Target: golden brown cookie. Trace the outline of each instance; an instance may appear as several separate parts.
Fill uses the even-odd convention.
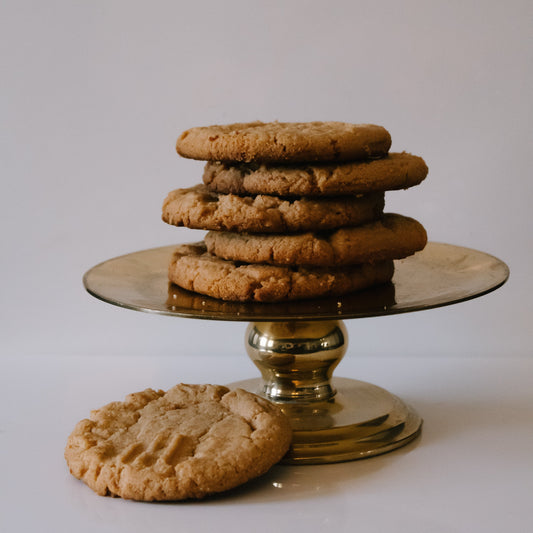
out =
[[[241,164],[234,165],[218,162],[207,162],[202,179],[210,190],[222,193],[245,194],[267,194],[285,196],[304,196],[358,194],[379,191],[403,189],[419,184],[427,176],[428,168],[422,158],[404,152],[402,153],[391,153],[387,156],[376,160],[331,164],[321,164],[292,166]]]
[[[243,264],[223,260],[207,252],[204,243],[180,245],[174,254],[169,269],[169,280],[187,290],[228,301],[244,301],[271,302],[304,299],[328,296],[337,296],[390,281],[394,269],[392,261],[377,262],[372,265],[368,264],[347,268],[333,268],[321,269],[295,268],[258,264]]]
[[[79,422],[68,439],[65,454],[71,473],[101,495],[109,495],[143,501],[197,498],[232,488],[264,473],[287,452],[291,439],[291,430],[288,420],[276,406],[254,394],[238,389],[231,391],[225,387],[212,385],[188,385],[180,384],[165,392],[151,389],[128,395],[124,402],[114,402],[92,412],[90,418]]]
[[[242,234],[226,232],[210,232],[204,237],[208,251],[220,258],[233,261],[279,265],[303,265],[313,267],[334,267],[386,260],[403,258],[423,249],[427,241],[426,231],[420,223],[411,218],[396,214],[385,214],[380,220],[359,226],[343,228],[331,232],[288,235]]]
[[[162,219],[169,224],[197,229],[212,230],[276,233],[286,233],[331,229],[349,225],[358,225],[378,218],[383,213],[384,193],[375,193],[358,197],[354,195],[350,196],[323,198],[299,198],[290,200],[268,195],[246,196],[213,193],[208,190],[204,184],[186,189],[180,189],[170,192],[163,205]]]
[[[388,152],[391,142],[390,134],[381,126],[366,124],[351,124],[340,122],[272,123],[253,122],[193,128],[183,132],[177,140],[176,149],[179,154],[188,158],[211,161],[267,162],[292,163],[298,162],[358,160],[381,156]]]
[[[363,314],[370,310],[379,312],[393,306],[396,302],[395,298],[396,292],[394,283],[384,283],[371,288],[346,294],[341,296],[321,297],[313,299],[285,300],[267,303],[244,301],[233,301],[217,299],[183,289],[173,283],[168,283],[167,309],[177,312],[184,312],[199,311],[207,317],[212,316],[251,317],[266,313],[273,319],[287,320],[296,317],[300,317],[317,318],[316,313],[323,317],[333,314],[341,315],[348,311],[350,313]]]

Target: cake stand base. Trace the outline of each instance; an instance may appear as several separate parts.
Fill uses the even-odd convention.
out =
[[[284,461],[293,464],[307,464],[330,463],[365,458],[390,451],[408,443],[420,434],[422,421],[418,414],[395,396],[380,387],[357,380],[342,378],[332,378],[333,371],[343,357],[347,347],[347,334],[343,321],[318,321],[253,322],[247,327],[246,344],[248,354],[261,373],[262,379],[245,380],[231,385],[256,393],[277,404],[290,419],[293,431],[292,445]]]
[[[293,429],[293,439],[291,447],[282,462],[290,464],[319,464],[339,462],[365,458],[385,453],[406,445],[421,434],[422,420],[415,410],[387,391],[377,386],[357,380],[342,378],[333,378],[332,382],[337,391],[333,399],[299,405],[286,402],[276,402],[290,419]],[[265,396],[262,392],[262,379],[251,379],[238,382],[231,385]]]

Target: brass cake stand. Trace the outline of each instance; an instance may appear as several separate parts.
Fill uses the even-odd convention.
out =
[[[404,445],[416,438],[421,432],[422,420],[416,411],[382,388],[357,380],[332,377],[333,371],[342,358],[347,348],[347,332],[342,320],[347,319],[381,316],[428,309],[465,301],[489,293],[504,284],[509,275],[509,268],[497,258],[472,249],[439,243],[429,243],[424,250],[406,259],[395,262],[395,273],[391,283],[340,298],[269,304],[224,302],[183,290],[167,281],[167,268],[174,245],[145,250],[114,258],[95,266],[84,275],[84,286],[90,294],[108,303],[134,310],[188,318],[234,321],[249,321],[245,341],[248,354],[263,377],[232,384],[259,394],[278,404],[291,419],[293,430],[293,444],[284,461],[295,464],[329,463],[363,458],[387,452]]]

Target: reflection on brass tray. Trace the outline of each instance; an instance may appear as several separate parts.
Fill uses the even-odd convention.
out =
[[[214,313],[239,316],[243,314],[262,315],[267,313],[272,315],[287,316],[296,316],[305,315],[310,307],[328,316],[335,315],[342,315],[347,309],[355,313],[371,312],[376,315],[387,313],[387,309],[395,304],[395,286],[390,282],[380,286],[356,292],[337,298],[325,298],[272,303],[240,302],[234,302],[219,300],[183,289],[172,283],[168,283],[168,290],[167,307],[169,311],[175,311],[186,308],[210,315]]]

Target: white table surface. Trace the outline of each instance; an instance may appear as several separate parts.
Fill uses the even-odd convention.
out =
[[[435,532],[524,532],[533,532],[533,360],[527,358],[413,357],[356,357],[348,353],[336,373],[381,385],[415,406],[425,419],[422,437],[408,446],[388,454],[364,460],[323,466],[275,466],[267,475],[225,495],[198,502],[153,504],[101,497],[70,475],[62,455],[66,439],[77,421],[88,416],[89,410],[147,387],[166,389],[178,382],[221,383],[256,376],[255,368],[245,356],[108,357],[103,354],[92,356],[31,357],[3,356],[0,365],[0,532],[80,532],[235,531],[274,532],[294,531]]]

